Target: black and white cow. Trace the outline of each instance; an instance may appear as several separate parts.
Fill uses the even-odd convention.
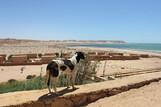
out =
[[[75,80],[75,79],[77,71],[77,66],[75,66],[79,63],[80,59],[85,59],[84,53],[82,52],[76,52],[74,56],[69,59],[65,60],[53,60],[49,63],[48,64],[46,70],[47,80],[47,84],[49,92],[50,94],[51,92],[50,86],[51,87],[53,84],[53,86],[55,93],[57,93],[56,86],[58,78],[61,74],[65,74],[67,77],[67,87],[69,88],[70,79],[71,81],[73,90],[75,87],[74,88]],[[52,85],[50,85],[51,83]]]

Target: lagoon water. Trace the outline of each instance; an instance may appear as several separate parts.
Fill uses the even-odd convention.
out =
[[[78,45],[81,46],[94,47],[107,48],[111,48],[124,49],[128,49],[145,51],[158,52],[160,53],[161,51],[161,43],[128,43],[124,44],[88,44]]]

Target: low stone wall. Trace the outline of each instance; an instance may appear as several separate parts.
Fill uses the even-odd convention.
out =
[[[7,55],[5,54],[0,54],[0,56],[2,56],[6,58]]]
[[[140,57],[144,58],[148,58],[151,57],[147,54],[141,54]]]
[[[106,55],[106,52],[97,52],[96,55]]]
[[[46,56],[42,56],[41,59],[42,64],[43,63],[47,63],[54,59],[55,57],[56,59],[56,56],[50,55]]]
[[[38,54],[35,53],[31,54],[19,54],[11,55],[7,58],[6,59],[6,55],[0,55],[1,56],[0,59],[0,64],[1,66],[12,65],[33,65],[31,64],[36,65],[42,63],[42,64],[46,64],[50,61],[57,57],[56,54],[57,53],[46,53],[42,55],[43,54]],[[106,60],[137,60],[141,58],[148,58],[151,56],[147,54],[133,54],[125,55],[122,53],[113,53],[109,52],[111,53],[100,51],[102,52],[88,52],[89,59],[92,60],[96,61],[99,60],[97,61]],[[63,58],[67,59],[71,57],[71,53],[70,52],[68,53],[62,53],[62,58]],[[38,59],[36,58],[40,58],[42,59],[38,62],[33,62],[30,60]],[[7,61],[5,60],[8,59]]]
[[[119,53],[107,52],[103,51],[105,52],[89,52],[86,54],[91,55],[102,55],[100,56],[105,55],[110,55],[108,56],[118,55],[123,56],[124,54],[123,53]]]
[[[108,59],[111,60],[137,60],[141,58],[138,56],[125,56],[115,55],[113,56],[112,56]]]
[[[89,52],[86,54],[91,55],[96,55],[96,52]]]
[[[18,105],[6,106],[9,107],[75,107],[84,106],[101,98],[112,96],[129,90],[132,89],[139,88],[146,85],[150,84],[152,82],[157,82],[161,80],[161,77],[153,79],[142,81],[143,82],[134,83],[128,84],[130,85],[123,86],[107,89],[100,90],[96,91],[92,91],[88,93],[83,93],[68,95],[61,97],[54,98],[49,100],[44,100],[28,102],[23,104]]]
[[[27,63],[28,59],[27,60],[27,55],[22,55],[18,56],[12,56],[7,60],[10,62],[14,64],[14,63],[18,64],[16,63]]]
[[[44,56],[52,56],[56,55],[56,53],[45,53]]]
[[[5,61],[5,57],[4,56],[0,56],[0,64],[3,64]]]
[[[26,54],[27,58],[37,58],[38,56],[38,54]]]
[[[123,56],[123,53],[109,53],[110,56],[119,55],[119,56]]]
[[[93,61],[102,60],[107,60],[111,57],[107,55],[89,55],[89,60],[95,60]]]
[[[92,60],[137,60],[141,58],[138,56],[133,56],[135,55],[131,56],[128,56],[116,55],[111,56],[107,55],[89,55],[89,59]]]

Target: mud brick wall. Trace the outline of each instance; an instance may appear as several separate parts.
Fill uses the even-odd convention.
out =
[[[110,56],[118,55],[123,56],[123,53],[109,53]]]
[[[108,59],[111,60],[137,60],[141,58],[138,56],[123,56],[119,55],[116,55],[112,56]]]
[[[99,56],[97,55],[89,55],[89,60],[99,60]]]
[[[105,55],[107,53],[103,52],[97,52],[96,55]]]
[[[66,53],[61,53],[59,57],[61,57],[67,59],[71,58],[72,57],[72,53],[70,52]]]
[[[27,63],[28,60],[26,55],[23,55],[19,56],[11,56],[8,60],[8,61],[14,63],[12,64],[17,63]]]
[[[96,55],[96,52],[88,52],[88,55]]]
[[[56,55],[56,53],[45,53],[44,56],[52,56]]]
[[[0,56],[2,56],[6,58],[7,55],[5,54],[0,54]]]
[[[140,57],[144,58],[148,58],[151,57],[147,54],[141,54]]]
[[[100,58],[100,60],[107,60],[111,57],[108,55],[101,55]]]
[[[107,60],[111,57],[109,55],[89,55],[89,60]]]
[[[6,59],[6,57],[4,56],[0,56],[0,64],[4,63]]]
[[[138,56],[127,56],[115,55],[111,56],[107,55],[89,55],[89,59],[92,60],[96,60],[94,61],[99,60],[137,60],[141,58]]]
[[[26,54],[27,58],[37,58],[39,56],[36,54]]]
[[[42,64],[43,63],[47,63],[54,59],[55,57],[56,59],[56,56],[50,55],[46,56],[42,56],[41,59]]]

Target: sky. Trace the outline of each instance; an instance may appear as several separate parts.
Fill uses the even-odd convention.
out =
[[[0,38],[13,38],[24,39],[47,40],[123,40],[128,42],[143,43],[161,43],[161,0],[0,0]]]

